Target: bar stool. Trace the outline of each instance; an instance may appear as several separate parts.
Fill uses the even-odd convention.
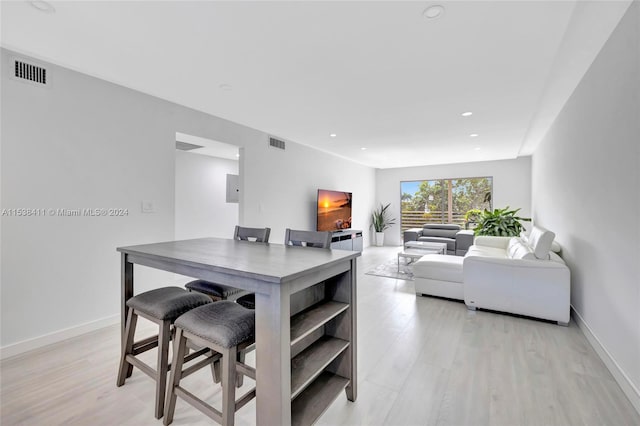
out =
[[[189,291],[193,291],[208,295],[215,301],[227,299],[234,295],[241,293],[243,290],[228,286],[203,280],[195,280],[184,285]],[[269,243],[270,228],[256,228],[242,227],[235,225],[233,240],[249,241],[261,243]]]
[[[287,228],[285,232],[285,239],[284,244],[288,246],[298,246],[325,249],[330,249],[331,241],[331,232],[322,232],[298,230],[294,230]],[[255,293],[249,293],[238,298],[235,302],[248,309],[255,309]]]
[[[255,316],[253,312],[243,308],[231,301],[221,301],[193,309],[177,318],[175,322],[176,334],[174,344],[173,368],[170,375],[168,391],[165,404],[164,425],[169,425],[173,420],[177,397],[179,397],[215,421],[225,426],[230,426],[234,424],[235,412],[255,397],[255,387],[237,400],[235,399],[236,379],[238,373],[255,379],[255,369],[237,361],[237,357],[240,351],[253,343],[255,330]],[[183,359],[188,343],[211,349],[222,356],[222,385],[223,395],[222,410],[219,411],[179,385],[182,379],[210,363],[211,362],[200,362],[183,370]]]
[[[156,384],[155,401],[155,417],[159,419],[163,416],[167,373],[171,367],[168,361],[168,353],[171,336],[171,326],[177,317],[194,308],[210,303],[211,299],[202,294],[188,292],[180,287],[164,287],[142,293],[131,298],[127,301],[128,313],[124,336],[117,380],[117,387],[122,386],[130,375],[134,366],[155,380]],[[134,343],[135,332],[138,315],[159,325],[158,334]],[[138,355],[158,346],[157,364],[155,369],[137,358]],[[186,358],[191,359],[210,351],[204,349],[191,354]]]

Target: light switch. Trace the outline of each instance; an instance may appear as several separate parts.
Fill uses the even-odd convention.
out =
[[[155,212],[155,208],[154,203],[152,200],[143,200],[141,204],[142,206],[141,208],[143,213],[153,213]]]

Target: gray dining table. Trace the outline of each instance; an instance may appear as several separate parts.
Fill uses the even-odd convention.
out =
[[[231,286],[255,293],[256,339],[256,420],[258,425],[312,424],[345,389],[348,400],[355,401],[357,397],[357,368],[356,261],[360,253],[351,251],[314,249],[276,244],[264,244],[216,238],[202,238],[190,240],[164,242],[116,248],[121,254],[121,317],[123,334],[127,316],[126,301],[135,294],[134,277],[134,265],[140,265]]]

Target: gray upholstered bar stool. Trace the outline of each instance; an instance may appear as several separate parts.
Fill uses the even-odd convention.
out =
[[[255,379],[255,369],[237,361],[237,357],[241,350],[253,343],[255,330],[255,313],[229,301],[221,301],[196,308],[180,316],[175,322],[176,335],[174,343],[173,367],[170,376],[163,423],[168,426],[173,420],[177,396],[217,422],[225,426],[234,425],[235,412],[256,396],[255,387],[236,400],[235,396],[236,380],[238,373]],[[181,379],[211,363],[201,362],[183,369],[183,359],[188,343],[210,349],[222,355],[222,382],[223,398],[221,412],[183,388],[181,384]]]
[[[203,280],[195,280],[184,285],[190,291],[198,292],[210,296],[214,301],[225,300],[235,295],[240,294],[242,290],[232,287]],[[269,243],[270,228],[254,228],[235,226],[234,235],[233,239],[238,240],[262,243]]]
[[[331,239],[331,232],[322,232],[298,230],[292,230],[287,228],[285,232],[285,245],[301,246],[306,247],[326,249],[330,249]],[[240,297],[235,302],[248,309],[255,309],[255,294],[251,293]]]
[[[159,418],[163,416],[167,374],[170,368],[168,361],[168,353],[171,335],[171,325],[179,316],[192,309],[210,303],[211,299],[202,294],[188,292],[180,287],[164,287],[142,293],[133,297],[127,301],[128,313],[117,380],[117,387],[122,386],[130,375],[134,366],[155,380],[156,384],[155,401],[155,417]],[[159,325],[159,334],[136,342],[134,340],[138,315]],[[154,348],[158,346],[157,364],[155,369],[137,358],[138,355]],[[210,351],[201,350],[188,356],[188,360]]]

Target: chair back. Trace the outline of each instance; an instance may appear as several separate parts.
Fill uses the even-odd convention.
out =
[[[257,242],[268,243],[270,234],[270,228],[256,228],[242,227],[236,225],[233,238],[236,240],[252,241]]]
[[[330,249],[331,239],[331,232],[322,232],[298,230],[292,230],[287,228],[285,234],[285,245],[289,245],[309,247],[326,249]]]

